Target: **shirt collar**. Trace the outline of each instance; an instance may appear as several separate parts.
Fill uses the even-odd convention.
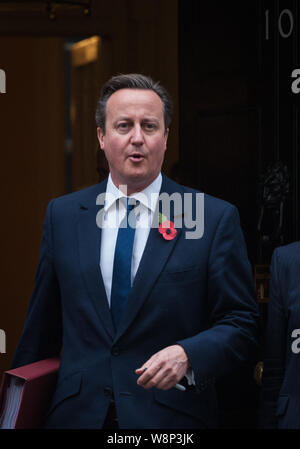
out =
[[[153,212],[155,212],[155,209],[161,187],[162,183],[162,176],[160,172],[156,179],[148,186],[144,190],[135,193],[130,196],[138,200],[142,204]],[[113,182],[110,173],[109,175],[106,190],[106,196],[104,208],[105,212],[119,199],[123,197],[126,197],[122,191],[117,188]]]

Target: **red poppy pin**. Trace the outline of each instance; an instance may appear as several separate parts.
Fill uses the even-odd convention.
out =
[[[160,214],[160,222],[158,230],[162,235],[165,240],[170,240],[174,239],[177,234],[177,231],[173,222],[168,220],[167,219],[164,215]]]

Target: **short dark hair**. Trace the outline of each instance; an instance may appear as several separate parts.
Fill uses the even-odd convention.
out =
[[[173,105],[171,97],[165,88],[158,81],[154,81],[151,77],[140,74],[122,74],[120,75],[114,76],[105,83],[101,92],[100,98],[97,105],[95,117],[97,126],[105,133],[106,113],[106,105],[108,100],[112,94],[121,89],[148,89],[154,91],[161,99],[163,106],[165,129],[167,129],[171,122],[173,110]]]

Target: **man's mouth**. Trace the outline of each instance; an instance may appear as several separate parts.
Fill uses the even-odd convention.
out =
[[[129,158],[132,162],[136,163],[141,161],[145,158],[144,157],[142,154],[138,153],[134,153],[130,155]]]

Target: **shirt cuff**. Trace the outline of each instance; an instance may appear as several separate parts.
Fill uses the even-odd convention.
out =
[[[196,385],[195,381],[194,372],[192,369],[193,368],[188,368],[186,373],[185,376],[187,379],[189,387],[191,385],[195,386]]]

